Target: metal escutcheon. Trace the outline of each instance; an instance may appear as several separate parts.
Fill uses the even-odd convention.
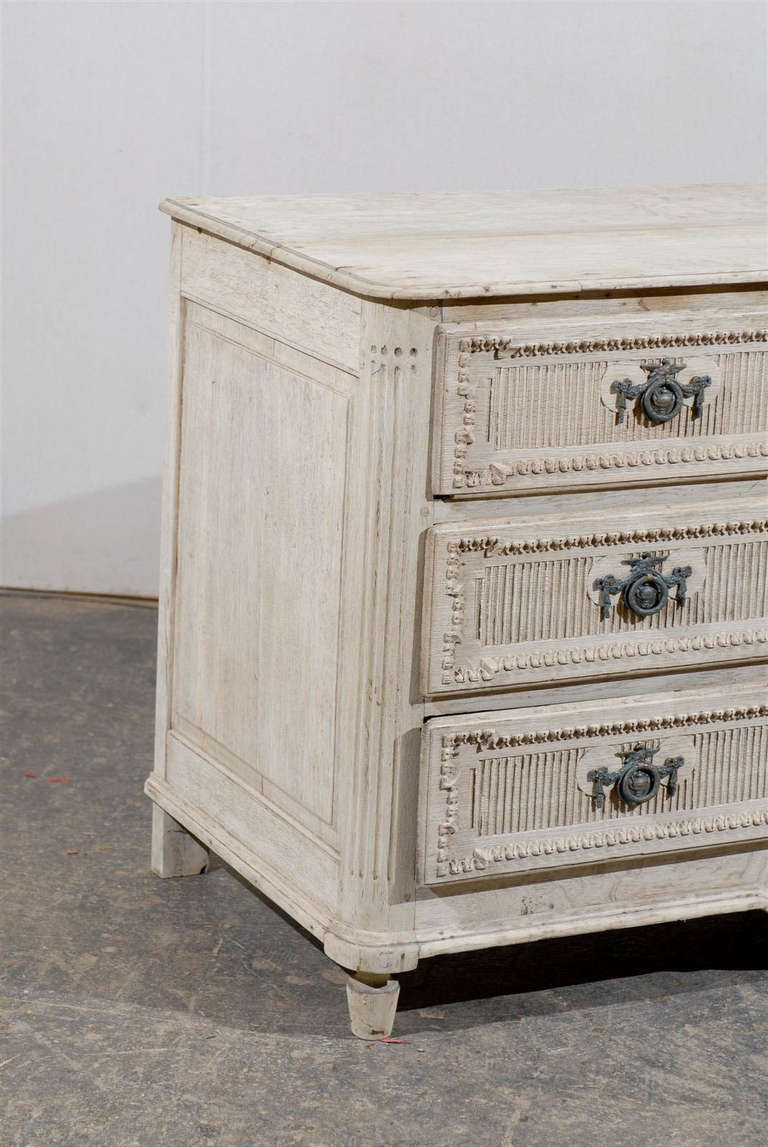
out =
[[[611,385],[611,389],[617,396],[617,423],[624,422],[627,402],[640,398],[640,409],[653,424],[662,424],[668,422],[680,413],[685,398],[693,398],[693,418],[698,417],[702,414],[705,390],[713,385],[711,375],[696,376],[687,383],[680,382],[676,376],[687,367],[685,363],[674,363],[667,357],[656,363],[641,363],[641,368],[646,374],[646,381],[635,384],[630,378],[616,379]]]
[[[646,551],[638,557],[624,560],[622,564],[630,566],[630,571],[624,579],[611,575],[596,580],[593,587],[599,594],[603,617],[607,619],[610,615],[612,597],[618,595],[630,611],[638,617],[647,617],[660,612],[668,602],[671,588],[676,588],[676,600],[679,606],[686,604],[686,579],[692,575],[692,566],[676,566],[668,576],[660,568],[670,554],[654,555]]]
[[[616,754],[624,763],[619,770],[612,772],[604,766],[588,773],[587,778],[593,785],[592,796],[598,809],[603,809],[605,805],[605,790],[613,787],[616,794],[623,803],[632,808],[651,800],[658,794],[663,779],[668,778],[667,792],[671,797],[676,792],[678,771],[684,764],[684,758],[680,756],[667,758],[662,765],[653,764],[653,758],[660,748],[637,743],[632,749]]]

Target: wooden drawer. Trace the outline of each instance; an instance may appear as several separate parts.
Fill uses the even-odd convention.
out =
[[[533,326],[531,321],[445,327],[437,338],[433,492],[442,496],[654,482],[768,470],[768,309],[729,318],[726,328],[700,318],[658,314],[651,319],[628,322],[597,320]]]
[[[420,803],[421,880],[428,885],[605,861],[646,854],[705,848],[768,837],[768,708],[765,688],[737,686],[710,692],[684,692],[487,713],[429,720],[424,729]]]
[[[768,633],[768,505],[763,495],[696,508],[673,509],[671,495],[648,491],[649,509],[575,516],[571,512],[547,518],[492,519],[432,527],[427,537],[423,653],[423,692],[430,697],[497,690],[528,683],[611,676],[753,659],[764,654]]]

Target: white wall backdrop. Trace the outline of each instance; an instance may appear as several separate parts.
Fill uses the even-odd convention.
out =
[[[164,194],[230,194],[407,189],[665,184],[764,180],[766,173],[766,9],[762,3],[484,2],[124,3],[19,2],[3,4],[3,234],[2,515],[2,585],[147,595],[156,593],[165,346],[164,321],[168,220],[155,211]]]

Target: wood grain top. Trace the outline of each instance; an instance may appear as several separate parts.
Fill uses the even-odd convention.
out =
[[[346,196],[176,197],[162,201],[161,210],[181,221],[357,294],[376,298],[413,300],[512,296],[609,290],[744,284],[768,281],[768,201],[765,186],[720,185],[613,189],[358,194]]]

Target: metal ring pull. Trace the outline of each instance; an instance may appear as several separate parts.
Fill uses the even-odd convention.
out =
[[[691,566],[675,567],[670,575],[664,574],[660,568],[670,554],[655,555],[647,552],[636,558],[625,559],[622,563],[630,566],[630,572],[623,580],[612,575],[594,580],[593,589],[599,591],[602,616],[606,619],[610,616],[613,596],[620,595],[623,602],[631,612],[640,617],[651,616],[661,611],[668,602],[671,588],[676,587],[676,601],[679,606],[684,606],[686,599],[686,582],[693,572]]]
[[[618,753],[623,762],[622,768],[613,772],[604,767],[588,772],[587,779],[593,783],[592,795],[597,809],[603,809],[605,805],[605,789],[615,786],[615,792],[622,802],[633,808],[652,799],[658,793],[663,779],[668,778],[667,794],[672,796],[676,793],[678,769],[685,764],[682,756],[667,758],[662,765],[655,765],[652,758],[660,749],[637,743],[632,750]]]
[[[627,401],[639,398],[642,411],[651,422],[657,424],[664,423],[675,417],[682,408],[684,398],[694,397],[693,418],[700,417],[704,403],[704,390],[713,384],[710,375],[695,376],[688,384],[678,381],[676,375],[686,368],[686,363],[674,363],[667,357],[656,364],[640,364],[647,376],[644,382],[633,384],[630,378],[615,380],[611,385],[611,391],[617,395],[617,423],[624,423]]]

